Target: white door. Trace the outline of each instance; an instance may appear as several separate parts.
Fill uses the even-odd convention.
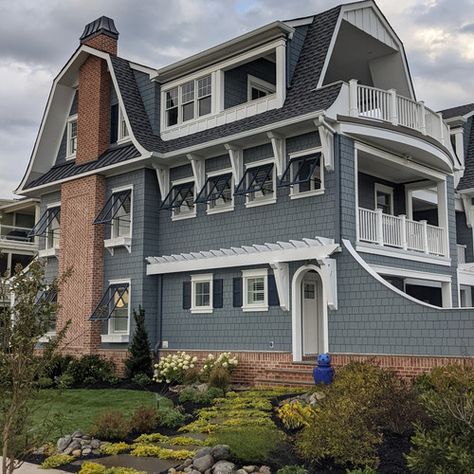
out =
[[[305,276],[302,282],[302,321],[303,343],[303,355],[312,355],[320,353],[323,349],[321,345],[322,337],[322,327],[320,313],[320,286],[318,276],[313,272],[308,272]]]

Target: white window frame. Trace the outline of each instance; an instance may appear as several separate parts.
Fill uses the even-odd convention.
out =
[[[70,160],[75,159],[77,152],[77,144],[78,136],[77,134],[78,130],[77,126],[78,116],[76,113],[75,115],[69,116],[67,120],[66,131],[66,160]],[[75,136],[76,144],[76,150],[71,152],[71,141],[72,123],[76,122],[76,138]]]
[[[374,209],[377,210],[378,208],[378,203],[377,196],[379,192],[382,193],[390,195],[390,215],[394,215],[394,188],[380,183],[375,183],[374,188]]]
[[[247,101],[249,102],[253,100],[258,100],[262,98],[252,99],[252,90],[253,88],[265,93],[267,97],[276,93],[276,85],[270,83],[264,80],[252,75],[248,74],[247,79]]]
[[[196,217],[197,207],[196,203],[194,203],[193,211],[187,212],[183,214],[181,212],[177,214],[175,212],[176,208],[172,208],[171,212],[173,213],[171,217],[172,221],[177,221]],[[197,194],[196,184],[196,180],[192,177],[186,177],[188,178],[183,178],[171,181],[171,188],[176,185],[190,182],[194,182],[194,191],[193,202],[196,198]]]
[[[258,269],[242,270],[242,300],[243,304],[242,307],[242,311],[247,312],[251,312],[268,311],[268,269],[264,268],[260,268]],[[262,303],[254,304],[256,303],[250,304],[248,300],[248,281],[255,278],[264,278],[264,300]]]
[[[41,257],[50,257],[57,256],[60,248],[59,237],[57,244],[49,247],[49,235],[50,223],[46,230],[45,245],[44,249],[40,250],[37,254]],[[61,218],[61,202],[54,202],[56,203],[51,203],[46,206],[47,211],[52,208],[59,207],[60,209],[60,220]],[[60,230],[60,224],[59,227]]]
[[[117,128],[118,126],[117,135],[117,144],[121,144],[127,142],[131,140],[130,133],[127,122],[125,119],[125,116],[123,112],[121,107],[119,105],[118,110],[118,123]],[[126,134],[123,132],[126,131]],[[125,126],[125,131],[124,129]]]
[[[213,273],[209,274],[201,274],[191,275],[191,313],[202,314],[209,314],[213,312]],[[196,287],[198,283],[209,283],[209,289],[210,293],[209,298],[209,305],[205,306],[196,306]]]
[[[228,168],[211,172],[208,172],[206,178],[211,178],[219,176],[230,173],[232,175],[231,180],[231,201],[228,205],[224,206],[211,207],[211,203],[209,201],[207,204],[207,214],[217,214],[225,212],[234,211],[234,190],[235,186],[234,173],[232,172],[232,168]]]
[[[104,239],[104,247],[108,249],[112,256],[114,252],[113,249],[119,247],[125,247],[131,254],[131,250],[133,231],[133,199],[134,189],[133,185],[126,185],[119,187],[113,188],[111,193],[112,195],[119,192],[127,190],[131,190],[130,201],[130,231],[128,236],[119,236],[115,235],[115,231],[116,227],[115,220],[111,224],[110,229],[111,234],[109,239]]]
[[[321,153],[320,161],[319,165],[321,186],[319,189],[312,189],[308,191],[299,192],[299,185],[290,186],[290,199],[296,199],[319,195],[323,195],[325,191],[324,174],[324,160],[321,147],[313,148],[307,149],[292,153],[289,153],[289,159],[302,157],[313,154],[317,153]],[[293,177],[293,170],[294,169],[290,168],[290,174],[291,180]]]
[[[112,316],[107,322],[107,328],[108,334],[101,334],[101,341],[104,343],[128,343],[130,335],[131,311],[131,279],[118,279],[116,280],[109,280],[108,285],[113,285],[128,284],[128,309],[127,330],[122,332],[114,332],[111,330],[112,326]]]
[[[246,194],[245,208],[256,207],[276,203],[277,199],[277,182],[276,161],[274,157],[268,159],[256,161],[245,165],[245,170],[257,167],[262,165],[269,164],[273,164],[272,176],[273,182],[273,195],[270,197],[260,197],[251,199],[251,193]]]

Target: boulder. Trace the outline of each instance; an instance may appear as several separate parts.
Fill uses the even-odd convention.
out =
[[[225,460],[229,459],[230,455],[230,447],[227,445],[217,445],[212,448],[211,453],[211,454],[217,461],[221,460]]]
[[[247,470],[246,472],[242,467],[242,469],[238,469],[235,474],[247,474]]]
[[[80,441],[76,440],[73,440],[69,446],[67,447],[74,451],[75,450],[81,449],[81,445]]]
[[[256,471],[258,467],[250,465],[248,466],[243,466],[243,469],[249,474],[250,474]]]
[[[90,445],[92,449],[98,449],[100,448],[100,444],[101,444],[99,440],[95,439],[92,439]]]
[[[189,474],[201,474],[200,471],[199,471],[192,469],[194,470],[189,471]]]
[[[85,435],[84,434],[81,430],[77,430],[72,434],[72,438],[81,438]]]
[[[235,468],[235,464],[231,462],[222,460],[215,463],[212,469],[213,473],[214,474],[230,474],[234,472]]]
[[[204,447],[200,449],[199,449],[196,454],[195,453],[194,459],[196,459],[205,455],[211,454],[212,448],[210,447]]]
[[[76,449],[71,452],[71,455],[75,457],[80,457],[81,455],[81,451],[80,449]]]
[[[199,457],[193,461],[193,467],[199,471],[204,472],[208,469],[212,467],[215,461],[212,455],[210,454],[206,454],[206,455]]]
[[[91,448],[87,447],[82,450],[82,455],[86,456],[90,454],[91,454],[92,451]]]
[[[69,445],[72,439],[72,437],[70,436],[66,436],[61,438],[57,441],[57,450],[60,452],[64,451]]]
[[[258,472],[262,474],[271,474],[271,469],[267,466],[261,466]]]

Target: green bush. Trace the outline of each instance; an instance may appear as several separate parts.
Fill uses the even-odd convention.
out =
[[[51,379],[54,381],[60,377],[66,372],[70,362],[75,359],[69,355],[64,355],[56,354],[44,368],[43,372],[43,376]]]
[[[140,433],[144,433],[154,431],[159,425],[159,420],[156,409],[152,407],[140,407],[134,411],[130,420],[130,430],[135,431]]]
[[[140,305],[137,312],[134,308],[133,312],[135,323],[135,331],[131,343],[129,347],[128,356],[125,362],[126,372],[126,377],[129,379],[134,379],[137,375],[142,374],[146,375],[150,379],[153,374],[153,370],[150,346],[148,335],[145,325],[145,311]]]
[[[158,426],[173,429],[179,428],[185,424],[187,418],[186,415],[179,410],[175,408],[160,408],[156,411],[158,423]]]
[[[418,423],[415,433],[412,439],[412,449],[407,457],[407,463],[411,471],[422,474],[428,473],[445,474],[461,474],[474,472],[474,368],[454,365],[436,368],[431,373],[420,378],[416,384],[421,402],[426,411],[429,421],[424,423]]]
[[[132,377],[132,382],[135,384],[143,387],[151,384],[152,380],[149,376],[143,373],[138,373]]]
[[[364,468],[360,468],[348,470],[346,470],[346,474],[377,474],[377,471],[370,467],[366,467]]]
[[[219,388],[225,392],[230,384],[231,380],[231,375],[228,369],[222,366],[216,364],[212,369],[209,376],[209,383],[208,381],[210,387]]]
[[[209,405],[216,398],[220,398],[224,396],[224,391],[220,388],[215,387],[211,387],[205,392],[201,392],[198,390],[191,387],[186,387],[180,394],[179,399],[180,403],[190,402],[201,405]]]
[[[42,470],[43,469],[53,469],[70,463],[76,459],[72,456],[63,454],[55,454],[45,459],[41,465]]]
[[[74,377],[66,372],[58,378],[58,387],[63,389],[67,389],[72,387],[74,384]]]
[[[308,472],[303,466],[293,465],[288,465],[290,466],[285,466],[277,471],[277,474],[308,474]]]
[[[183,384],[186,385],[191,385],[200,381],[201,374],[198,368],[194,367],[186,371],[183,378]]]
[[[406,432],[410,430],[413,422],[419,420],[421,411],[414,392],[409,385],[405,383],[393,373],[367,363],[350,363],[338,372],[333,383],[325,388],[326,396],[320,400],[308,425],[303,428],[298,437],[297,448],[303,459],[312,462],[318,462],[324,459],[333,459],[337,465],[351,465],[357,467],[377,467],[379,461],[377,453],[385,431]]]
[[[126,437],[129,432],[129,423],[126,419],[121,411],[117,410],[107,410],[102,412],[96,417],[94,425],[91,431],[92,435],[102,440],[120,440]]]
[[[147,474],[143,471],[138,471],[132,468],[118,467],[113,467],[107,468],[99,463],[91,462],[84,462],[81,467],[79,474]]]
[[[69,363],[66,373],[72,377],[75,385],[83,385],[87,383],[109,383],[115,381],[115,364],[101,356],[95,355],[85,355],[80,358],[74,359]]]
[[[266,463],[272,460],[275,454],[285,450],[285,435],[274,426],[232,426],[230,427],[220,428],[215,432],[210,441],[214,444],[224,444],[229,446],[233,457],[238,461],[245,464],[260,463]]]
[[[42,389],[46,389],[51,387],[54,385],[54,381],[50,378],[45,376],[43,376],[38,379],[38,386]]]

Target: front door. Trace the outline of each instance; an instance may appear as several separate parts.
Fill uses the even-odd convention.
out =
[[[320,313],[320,289],[319,278],[317,274],[313,272],[308,272],[305,276],[302,282],[302,321],[303,343],[303,355],[312,355],[320,353],[323,349],[321,345],[322,335],[322,329]]]

